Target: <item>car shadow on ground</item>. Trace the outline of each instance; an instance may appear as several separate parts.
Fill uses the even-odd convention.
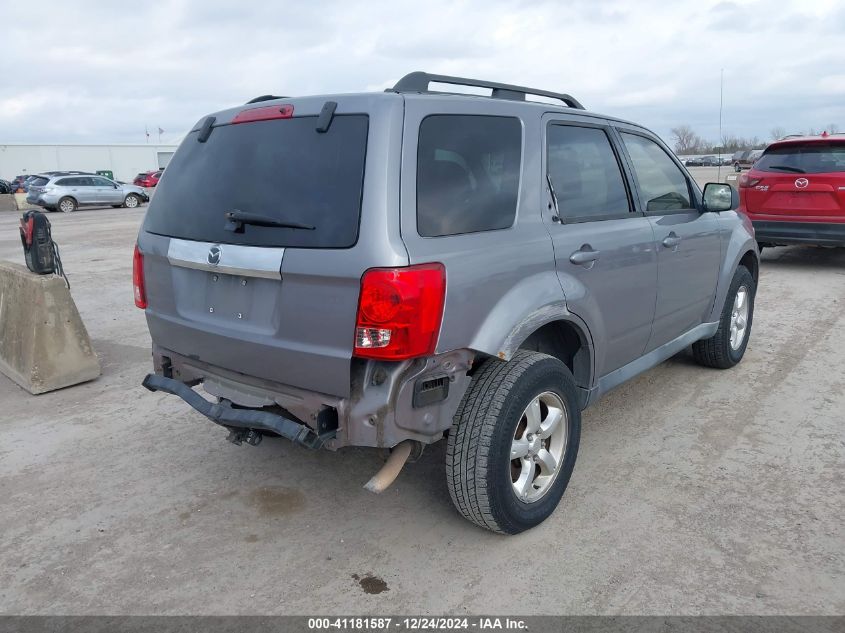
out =
[[[845,267],[845,248],[839,247],[804,246],[786,246],[784,247],[766,247],[761,254],[761,264],[763,268],[774,267],[809,268],[816,269],[820,267]]]

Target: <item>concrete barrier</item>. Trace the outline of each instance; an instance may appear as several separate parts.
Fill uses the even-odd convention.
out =
[[[14,194],[0,194],[0,212],[11,211],[19,211],[16,199]]]
[[[36,209],[40,208],[35,205],[28,203],[26,198],[28,194],[24,193],[15,193],[14,196],[15,200],[18,210]]]
[[[101,374],[100,364],[91,344],[89,336],[63,278],[52,275],[35,275],[24,266],[0,260],[0,371],[32,394],[38,394],[92,380]]]

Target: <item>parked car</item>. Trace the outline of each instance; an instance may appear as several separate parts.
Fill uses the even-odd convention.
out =
[[[703,164],[702,159],[699,157],[688,158],[684,163],[684,165],[688,167],[693,166],[702,166]]]
[[[823,135],[808,137],[794,137],[775,142],[768,146],[750,170],[739,177],[741,210],[752,219],[758,243],[763,246],[794,244],[809,244],[835,246],[845,246],[845,135]]]
[[[154,171],[151,171],[139,173],[134,179],[133,184],[140,187],[151,188],[157,185],[163,173],[163,170],[158,170]]]
[[[704,156],[700,159],[701,161],[701,166],[720,166],[720,160],[716,156],[710,155],[706,155],[708,156]]]
[[[28,186],[27,202],[43,207],[50,211],[60,210],[67,213],[75,211],[79,206],[106,206],[134,208],[145,202],[149,201],[149,197],[142,188],[131,185],[123,185],[101,176],[67,175],[55,175],[43,174],[35,177]]]
[[[8,181],[0,179],[0,194],[8,194],[13,193],[16,187],[14,189],[12,183]]]
[[[23,187],[24,182],[30,175],[18,175],[10,181],[13,187],[13,192],[17,192],[18,189]]]
[[[659,137],[639,125],[589,113],[570,95],[467,79],[413,72],[384,93],[279,99],[217,112],[196,124],[175,154],[147,212],[134,253],[134,303],[145,310],[153,345],[154,371],[143,380],[146,388],[175,394],[228,431],[231,442],[256,444],[268,432],[310,447],[368,446],[394,449],[388,466],[367,484],[375,492],[388,485],[406,458],[448,435],[446,455],[447,487],[460,513],[483,528],[517,534],[543,521],[556,508],[572,473],[579,444],[581,410],[614,387],[690,346],[701,365],[727,369],[740,361],[749,342],[759,258],[749,221],[734,211],[738,194],[727,184],[709,183],[702,192]],[[492,96],[456,95],[429,91],[430,81],[492,89]],[[537,93],[559,100],[561,107],[512,98]],[[201,385],[213,403],[191,387]]]
[[[738,173],[745,169],[749,169],[762,154],[764,150],[741,150],[733,154],[732,160],[734,167],[734,171]]]

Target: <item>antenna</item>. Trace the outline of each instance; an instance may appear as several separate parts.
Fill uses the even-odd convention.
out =
[[[723,67],[720,71],[720,96],[719,119],[719,149],[720,147],[719,156],[719,164],[717,170],[717,181],[721,182],[721,175],[722,155],[721,153],[723,149],[722,119],[723,109],[723,95],[724,75],[724,71]]]

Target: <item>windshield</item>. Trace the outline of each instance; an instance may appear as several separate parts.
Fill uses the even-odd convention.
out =
[[[354,246],[358,236],[368,125],[367,115],[336,115],[326,133],[316,132],[317,117],[300,117],[215,127],[205,143],[197,142],[197,131],[188,135],[167,167],[169,177],[160,181],[146,217],[145,230],[152,233],[198,241],[278,247],[344,248]],[[246,224],[242,232],[227,230],[226,214],[235,211],[262,216],[284,223],[314,226],[314,230]]]
[[[792,144],[768,149],[753,167],[757,170],[772,172],[797,173],[820,173],[845,172],[845,143],[809,143],[807,144]]]

